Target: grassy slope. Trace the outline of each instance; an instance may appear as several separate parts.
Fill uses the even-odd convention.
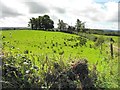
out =
[[[79,42],[79,40],[75,38],[80,37],[76,35],[75,35],[58,32],[54,32],[36,31],[30,31],[26,30],[22,31],[17,31],[18,30],[14,31],[3,31],[1,35],[6,37],[3,39],[3,43],[5,43],[4,47],[4,51],[6,52],[10,50],[11,51],[15,54],[18,53],[24,53],[25,50],[28,50],[29,52],[28,56],[29,55],[34,54],[41,54],[45,55],[47,54],[50,58],[55,57],[57,60],[59,57],[59,53],[64,51],[64,61],[65,63],[69,63],[71,62],[67,61],[69,58],[73,58],[71,59],[74,60],[74,58],[87,58],[87,59],[90,64],[94,64],[98,63],[97,65],[97,69],[102,73],[106,72],[104,73],[106,74],[107,72],[107,79],[113,80],[114,77],[110,77],[110,73],[109,75],[110,70],[113,70],[113,74],[115,72],[116,74],[118,66],[116,65],[118,57],[114,58],[114,61],[110,61],[109,63],[109,60],[111,60],[110,55],[110,53],[108,41],[105,42],[105,44],[103,44],[103,49],[101,54],[100,51],[100,47],[94,48],[90,48],[90,44],[94,46],[94,42],[89,40],[87,40],[87,42],[86,46],[71,47],[72,46],[76,44],[76,42]],[[67,41],[67,39],[70,39],[73,38],[75,39],[72,41]],[[67,44],[67,46],[64,45],[64,42],[68,43]],[[116,40],[118,39],[116,37],[112,37]],[[54,43],[56,45],[57,42],[57,46],[53,46]],[[113,82],[112,86],[116,81],[112,81]],[[8,48],[11,47],[12,47],[12,49]],[[56,51],[56,53],[53,52]],[[11,32],[11,36],[10,34]],[[30,52],[31,50],[31,54]],[[109,53],[106,53],[107,52]],[[117,77],[117,74],[116,75]]]
[[[6,43],[4,47],[5,51],[9,51],[9,49],[14,53],[24,53],[25,50],[28,50],[29,52],[29,54],[46,54],[51,57],[53,57],[53,55],[57,57],[59,57],[59,53],[64,51],[64,57],[65,59],[69,59],[69,57],[73,58],[78,57],[83,58],[87,58],[90,62],[95,63],[97,62],[95,61],[100,61],[104,59],[104,57],[109,57],[108,53],[106,56],[106,51],[110,52],[108,44],[104,45],[103,48],[102,54],[100,53],[100,49],[99,47],[95,49],[88,47],[91,45],[89,44],[94,45],[94,42],[87,40],[87,42],[86,46],[71,47],[72,46],[76,44],[76,42],[78,42],[80,41],[76,39],[77,35],[73,35],[59,32],[54,32],[36,31],[29,31],[25,30],[23,31],[19,31],[15,30],[17,31],[4,31],[3,30],[2,35],[6,37],[6,38],[2,39],[4,40],[2,41]],[[65,39],[70,39],[73,38],[75,39],[72,41],[68,41]],[[64,45],[64,42],[68,43],[67,44],[67,46]],[[14,49],[10,49],[9,47],[14,47]],[[56,45],[57,42],[57,46],[53,46],[54,43]],[[117,37],[114,37],[116,41],[117,39]],[[56,53],[53,52],[55,51]],[[11,36],[10,34],[11,32]],[[106,43],[108,43],[107,41]]]
[[[56,52],[54,55],[59,55],[58,53],[62,52],[63,50],[64,52],[64,57],[66,57],[66,60],[71,54],[71,57],[85,57],[89,59],[91,61],[96,61],[96,59],[99,60],[101,59],[102,55],[100,57],[100,53],[99,49],[97,49],[89,48],[89,44],[94,42],[88,41],[87,44],[87,48],[86,46],[80,47],[80,46],[72,48],[72,47],[68,45],[73,45],[77,42],[79,42],[79,40],[75,41],[66,41],[65,39],[75,38],[79,36],[68,34],[67,34],[59,32],[53,32],[37,31],[26,31],[28,30],[24,31],[5,31],[1,34],[7,38],[2,39],[4,40],[2,41],[8,43],[6,44],[4,49],[7,50],[9,50],[9,46],[11,46],[15,47],[15,48],[11,50],[15,53],[19,52],[19,49],[22,53],[26,50],[32,51],[32,53],[37,54],[47,54],[51,56],[53,55],[53,54],[53,50],[57,51]],[[52,46],[53,42],[55,45],[57,41],[58,45],[56,48],[56,46]],[[64,42],[66,42],[68,46],[66,46],[65,47]],[[10,32],[11,32],[11,36],[10,37]],[[52,47],[54,48],[51,48]]]

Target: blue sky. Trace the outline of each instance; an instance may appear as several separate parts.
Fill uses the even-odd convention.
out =
[[[84,22],[85,22],[86,28],[90,28],[109,29],[113,29],[117,30],[118,28],[118,0],[16,0],[0,0],[0,7],[1,11],[0,16],[0,27],[27,27],[29,20],[32,17],[37,17],[42,15],[47,14],[54,20],[55,26],[56,27],[57,27],[58,19],[62,19],[64,22],[69,24],[70,25],[75,25],[77,19],[79,19]]]

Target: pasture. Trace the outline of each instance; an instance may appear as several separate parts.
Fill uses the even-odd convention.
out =
[[[42,31],[34,30],[11,30],[9,31],[2,31],[2,53],[3,53],[5,57],[9,57],[11,55],[19,59],[15,59],[19,61],[14,61],[13,65],[17,67],[20,66],[18,67],[22,67],[22,63],[21,66],[18,64],[21,62],[19,58],[17,57],[22,56],[24,56],[32,60],[32,63],[39,68],[41,68],[41,65],[44,63],[46,56],[49,58],[49,62],[47,62],[51,65],[53,65],[49,63],[57,62],[65,69],[69,67],[70,67],[71,63],[77,61],[81,59],[85,59],[89,62],[88,63],[89,70],[93,70],[94,66],[96,67],[98,80],[96,84],[96,86],[102,87],[105,88],[117,88],[118,86],[117,81],[119,80],[118,73],[118,48],[116,49],[118,41],[118,37],[112,36],[108,37],[110,36],[94,35],[95,34],[91,35],[91,37],[94,36],[98,37],[97,38],[97,40],[91,40],[87,38],[77,35],[59,32]],[[115,57],[111,58],[110,47],[110,43],[109,38],[112,38],[114,41],[113,45],[114,47],[114,56]],[[99,37],[101,37],[102,36],[104,42],[101,44],[100,45],[97,41]],[[42,78],[42,71],[37,72],[35,71],[38,74],[36,75],[40,75],[40,73]],[[45,68],[44,72],[46,70]],[[44,60],[42,61],[39,60]],[[9,64],[7,61],[6,62]],[[61,62],[62,60],[62,64]]]
[[[95,61],[100,60],[106,56],[106,54],[107,50],[109,54],[109,41],[104,42],[108,44],[102,46],[104,46],[103,48],[104,50],[102,54],[100,52],[100,48],[91,48],[92,46],[94,47],[94,42],[91,41],[84,38],[85,37],[80,37],[76,35],[74,35],[58,32],[54,32],[36,31],[26,31],[28,30],[23,31],[19,31],[15,30],[16,31],[3,31],[1,35],[6,37],[2,39],[3,43],[4,50],[7,52],[11,51],[14,54],[22,54],[26,52],[28,55],[33,54],[37,54],[35,55],[42,54],[46,54],[51,57],[53,56],[57,57],[58,56],[59,58],[59,55],[63,54],[65,59],[68,59],[68,57],[74,58],[76,57],[85,58],[92,62],[97,62]],[[85,39],[85,43],[84,41]],[[116,39],[115,40],[116,42]]]

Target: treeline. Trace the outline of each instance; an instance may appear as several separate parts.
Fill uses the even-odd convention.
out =
[[[53,29],[54,27],[54,21],[51,19],[50,18],[48,15],[43,15],[45,16],[38,16],[38,18],[36,18],[32,17],[29,22],[28,26],[31,27],[32,30],[36,30],[39,29],[37,30],[41,29],[45,30],[49,29]]]
[[[0,30],[30,30],[32,28],[26,27],[1,27]]]
[[[95,29],[89,29],[85,28],[85,22],[83,22],[78,19],[76,21],[75,26],[72,26],[66,23],[62,20],[59,19],[58,22],[57,26],[59,27],[55,28],[54,27],[54,21],[49,17],[51,16],[45,15],[43,16],[39,16],[36,18],[32,17],[29,21],[28,26],[33,30],[44,30],[55,31],[59,31],[63,32],[72,33],[79,34],[77,33],[82,32],[90,34],[95,34],[104,35],[115,36],[119,36],[120,34],[120,32],[118,31],[105,30]]]
[[[120,35],[120,31],[116,30],[107,30],[95,29],[86,29],[86,33],[91,34],[97,34],[102,35],[115,36],[119,36]]]
[[[120,35],[120,31],[105,30],[97,29],[91,29],[85,28],[85,22],[80,21],[82,20],[77,19],[75,25],[76,26],[72,26],[66,23],[62,20],[59,19],[57,24],[57,28],[54,28],[54,22],[50,17],[49,15],[42,15],[44,16],[39,16],[36,18],[32,17],[29,21],[28,23],[28,27],[4,27],[0,28],[0,30],[27,30],[25,29],[29,30],[33,29],[31,30],[41,30],[56,31],[65,32],[69,33],[73,33],[78,34],[80,32],[82,32],[90,34],[94,34],[105,35],[114,36],[118,36]]]
[[[59,31],[72,33],[75,32],[81,32],[79,31],[83,32],[85,29],[85,23],[81,21],[78,19],[77,18],[76,25],[74,26],[69,25],[62,20],[59,19],[58,22],[57,26],[58,24],[58,26],[55,30],[54,25],[54,21],[47,15],[43,15],[45,16],[39,16],[36,18],[32,17],[29,22],[28,25],[32,30],[42,30],[40,29],[45,30],[50,30]]]

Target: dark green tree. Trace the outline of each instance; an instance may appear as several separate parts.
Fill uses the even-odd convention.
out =
[[[83,32],[85,28],[85,23],[81,21],[78,19],[77,20],[75,27],[76,31],[78,32],[82,31],[80,32]]]
[[[33,24],[34,26],[33,19],[30,19],[29,23],[28,24],[28,28],[29,26],[32,30],[33,28]]]
[[[68,26],[68,30],[66,30],[70,33],[73,33],[75,31],[75,27],[71,26]]]
[[[42,29],[43,28],[42,21],[42,16],[38,16],[37,25],[38,25],[38,29]]]
[[[37,29],[37,18],[32,17],[29,22],[28,26],[32,29]]]
[[[54,28],[54,23],[50,18],[48,15],[44,15],[42,18],[42,23],[43,27],[45,30]]]
[[[64,21],[59,19],[58,22],[57,26],[58,24],[58,30],[61,31],[66,31],[67,27],[67,24],[63,22]]]
[[[32,28],[30,29],[42,29],[46,30],[49,29],[53,29],[54,28],[54,24],[53,19],[52,21],[48,15],[43,15],[45,16],[40,16],[37,18],[31,18],[29,22],[28,26]]]

